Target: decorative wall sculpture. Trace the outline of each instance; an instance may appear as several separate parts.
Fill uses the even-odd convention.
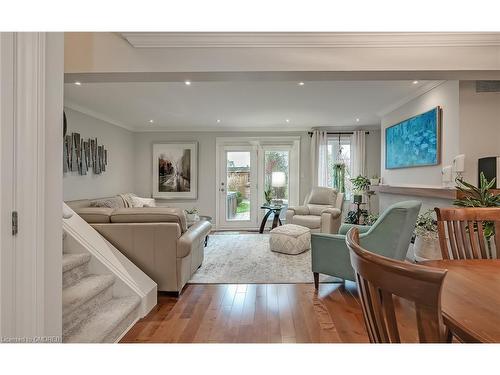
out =
[[[63,172],[77,172],[81,175],[86,175],[91,167],[94,174],[100,174],[106,171],[106,168],[108,161],[107,151],[103,145],[98,145],[97,138],[85,140],[81,138],[80,133],[73,133],[69,135],[64,136],[63,164]]]

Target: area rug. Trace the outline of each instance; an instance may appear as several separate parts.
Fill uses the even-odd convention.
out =
[[[210,235],[208,245],[205,249],[205,257],[202,265],[193,276],[189,283],[193,284],[232,283],[236,284],[247,283],[313,283],[313,277],[311,267],[311,250],[298,255],[290,255],[272,252],[269,246],[269,234],[222,234],[220,235]],[[320,281],[325,282],[339,282],[341,280],[321,274]]]

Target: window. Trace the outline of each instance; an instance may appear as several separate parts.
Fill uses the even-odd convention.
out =
[[[349,135],[333,136],[328,139],[328,166],[329,170],[328,177],[328,186],[335,188],[341,192],[345,192],[345,199],[349,201],[351,193],[351,184],[350,180],[351,176],[350,172],[352,168],[351,163],[351,138]]]

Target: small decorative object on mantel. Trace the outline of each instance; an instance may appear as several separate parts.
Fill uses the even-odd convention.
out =
[[[197,199],[197,166],[198,161],[197,152],[197,141],[190,143],[166,143],[153,145],[153,174],[152,178],[153,182],[153,197],[163,199]]]
[[[450,165],[443,167],[442,172],[442,184],[444,188],[451,188],[450,184],[451,184],[453,179],[452,176],[452,166]]]
[[[81,138],[80,133],[73,133],[69,135],[64,136],[63,162],[63,172],[77,172],[81,175],[86,175],[91,167],[94,174],[100,174],[105,171],[108,162],[107,151],[104,147],[104,145],[98,145],[97,138],[85,140]]]
[[[456,179],[459,180],[463,179],[463,174],[465,171],[465,156],[464,154],[460,154],[455,157],[453,161],[453,170],[456,174]]]
[[[371,178],[370,179],[370,186],[378,186],[380,182],[380,178],[376,175],[375,175]]]

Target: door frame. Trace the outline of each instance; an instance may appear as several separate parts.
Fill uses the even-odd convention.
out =
[[[293,173],[295,177],[293,187],[290,181],[291,198],[289,204],[294,205],[299,204],[300,184],[300,136],[286,136],[282,137],[272,136],[251,136],[249,137],[216,137],[216,172],[214,181],[216,198],[216,211],[215,226],[216,230],[235,230],[235,227],[226,227],[222,225],[220,220],[221,204],[219,186],[221,179],[222,170],[220,157],[222,148],[226,146],[251,146],[256,149],[258,161],[257,166],[257,185],[256,189],[257,195],[257,221],[255,225],[244,227],[242,226],[236,228],[240,230],[258,230],[259,226],[264,214],[259,208],[264,202],[262,190],[264,178],[263,170],[264,160],[264,155],[263,150],[267,147],[291,147],[290,160],[290,175]]]
[[[62,221],[61,217],[62,203],[62,111],[63,107],[64,35],[60,33],[29,33],[0,33],[0,124],[1,128],[0,155],[0,171],[2,175],[2,184],[0,188],[0,336],[6,340],[39,342],[44,341],[60,341],[62,330]],[[14,210],[18,213],[18,234],[12,234],[11,216]]]

